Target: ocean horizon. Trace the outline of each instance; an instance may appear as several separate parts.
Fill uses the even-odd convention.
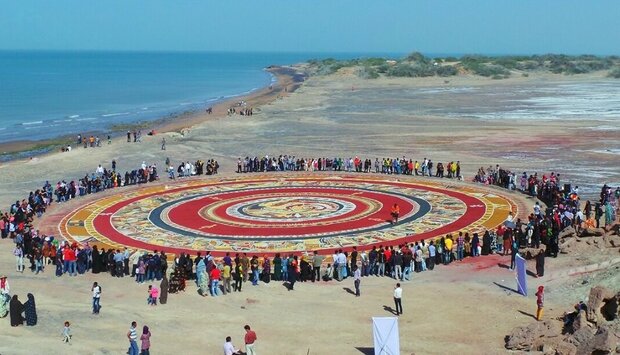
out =
[[[197,111],[223,100],[247,94],[271,84],[275,78],[263,69],[271,65],[290,65],[316,58],[332,57],[342,59],[373,55],[393,56],[391,54],[335,53],[198,52],[135,52],[113,51],[0,51],[0,139],[0,143],[25,140],[40,140],[87,132],[100,132],[104,134],[116,125],[156,120],[181,113]]]

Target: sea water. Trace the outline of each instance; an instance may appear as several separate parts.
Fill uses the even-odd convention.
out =
[[[114,125],[162,118],[170,115],[203,109],[221,100],[248,93],[271,84],[273,77],[263,69],[270,65],[289,65],[320,57],[353,58],[364,54],[355,53],[343,54],[287,53],[254,53],[196,52],[192,53],[136,52],[0,51],[0,143],[18,140],[39,140],[69,134],[97,131],[105,132]]]

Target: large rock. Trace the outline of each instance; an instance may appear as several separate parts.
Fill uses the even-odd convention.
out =
[[[515,328],[506,338],[506,348],[512,350],[538,351],[542,350],[542,345],[544,344],[548,337],[557,337],[561,332],[558,326],[551,321],[534,322],[527,326],[519,327]]]
[[[573,238],[566,238],[568,239],[563,239],[560,241],[559,250],[560,248],[560,253],[565,254],[569,254],[575,250],[576,250],[579,245],[582,241],[581,239]]]
[[[560,232],[558,236],[560,240],[561,239],[568,238],[577,236],[577,234],[575,230],[572,226],[568,226],[570,227],[567,227],[561,231]]]
[[[570,342],[579,348],[583,346],[585,344],[589,344],[594,336],[595,332],[594,330],[587,327],[582,327],[576,331],[568,338]]]
[[[603,228],[586,228],[584,229],[583,229],[580,235],[582,237],[586,237],[601,236],[605,235],[605,229]]]
[[[599,327],[596,333],[588,341],[580,343],[577,349],[578,353],[583,354],[611,354],[615,352],[620,344],[620,338],[617,333],[618,329],[614,329],[608,325],[604,325]]]
[[[587,321],[586,312],[584,311],[580,311],[574,320],[572,324],[572,333],[574,333],[582,328],[588,328],[589,325]]]
[[[603,322],[605,319],[601,313],[601,308],[606,305],[606,303],[612,299],[617,302],[615,298],[615,294],[610,290],[602,286],[596,286],[591,289],[588,301],[587,308],[587,320],[591,322],[596,323]]]
[[[556,341],[547,342],[542,346],[542,350],[544,355],[575,355],[578,353],[577,346],[565,341],[560,340]]]
[[[613,248],[620,247],[620,236],[612,234],[610,234],[603,237],[603,238],[606,247]]]

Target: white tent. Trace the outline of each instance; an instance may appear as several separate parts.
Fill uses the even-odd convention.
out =
[[[373,317],[373,331],[375,355],[400,355],[398,317]]]

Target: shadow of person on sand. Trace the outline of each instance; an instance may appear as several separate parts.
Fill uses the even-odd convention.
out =
[[[496,282],[494,282],[492,283],[499,287],[505,290],[510,291],[515,293],[519,293],[518,290],[516,290],[507,286],[500,284]]]
[[[510,269],[510,266],[506,264],[500,263],[496,264],[498,265],[498,267],[506,269]]]
[[[521,310],[518,310],[518,312],[526,316],[528,316],[534,319],[536,319],[536,316],[534,315]]]
[[[397,315],[396,311],[392,307],[385,305],[383,305],[383,309],[388,312],[394,314],[392,315]]]
[[[346,292],[350,294],[355,295],[355,293],[351,288],[347,287],[343,287],[342,289],[346,291]]]

